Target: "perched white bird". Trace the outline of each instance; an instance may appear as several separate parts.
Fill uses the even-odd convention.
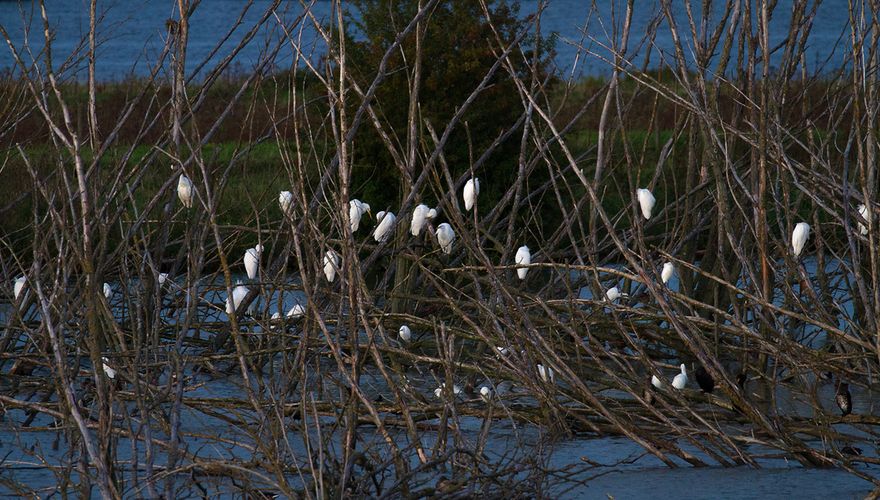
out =
[[[158,278],[158,284],[160,287],[164,285],[168,279],[168,273],[159,273]]]
[[[860,204],[858,207],[858,211],[861,217],[868,221],[869,212],[865,204]],[[858,226],[861,235],[868,235],[868,228],[863,224],[859,221]]]
[[[545,382],[554,383],[555,379],[554,371],[550,367],[546,367],[541,364],[537,364],[538,373],[541,379]]]
[[[466,183],[463,189],[463,198],[466,211],[470,211],[474,206],[480,191],[480,184],[478,178],[471,178]]]
[[[522,266],[528,266],[531,262],[531,256],[530,249],[526,246],[521,246],[517,251],[515,257],[515,261],[517,265]],[[528,267],[517,267],[517,274],[520,280],[524,280],[528,272]]]
[[[400,339],[405,342],[409,342],[411,339],[411,329],[406,325],[402,325],[399,329],[398,334]]]
[[[810,232],[810,225],[804,222],[799,222],[795,227],[792,234],[792,248],[795,256],[799,256],[809,238]]]
[[[111,288],[110,284],[105,282],[103,285],[103,293],[108,300],[112,297],[113,293],[112,286]]]
[[[663,385],[662,380],[655,375],[652,375],[651,380],[651,385],[658,389],[662,389]]]
[[[231,305],[227,299],[226,310],[227,315],[232,315],[238,308],[241,302],[249,292],[249,289],[240,282],[242,281],[237,281],[237,285],[233,288],[232,293],[232,301]]]
[[[686,386],[688,379],[685,363],[680,365],[681,372],[673,378],[672,385],[675,389],[680,390]]]
[[[257,245],[256,247],[246,250],[244,257],[244,263],[248,278],[252,280],[256,278],[258,273],[260,260],[263,249],[263,245]]]
[[[480,395],[483,400],[488,403],[493,399],[494,395],[494,391],[490,387],[486,386],[482,386],[480,389]]]
[[[296,304],[287,312],[286,317],[296,319],[304,316],[305,312],[305,307],[300,304]]]
[[[116,378],[116,370],[109,366],[109,361],[107,357],[102,357],[102,368],[107,377],[112,380]]]
[[[664,284],[667,284],[674,274],[675,268],[672,262],[667,262],[663,264],[661,272],[661,279]]]
[[[349,209],[350,226],[352,233],[356,232],[358,230],[361,218],[366,213],[370,212],[370,205],[357,199],[349,201],[350,208]]]
[[[609,302],[613,302],[619,298],[627,295],[620,292],[617,286],[609,288],[606,292],[606,298]]]
[[[436,388],[434,392],[435,395],[438,399],[442,397],[443,392],[445,388],[445,383],[442,383],[440,387]],[[460,386],[454,383],[453,388],[453,395],[456,396],[460,395],[462,391]]]
[[[323,271],[327,280],[332,283],[335,279],[336,273],[341,264],[341,258],[334,250],[330,249],[325,254],[323,261]]]
[[[378,224],[374,231],[374,239],[378,242],[383,242],[387,240],[389,236],[393,234],[393,230],[396,222],[396,217],[394,213],[390,212],[380,211],[376,216]]]
[[[416,206],[413,212],[410,229],[410,233],[414,236],[418,236],[421,230],[424,226],[427,220],[428,219],[432,219],[436,217],[437,213],[435,209],[430,209],[427,205],[421,204]]]
[[[276,312],[272,314],[271,319],[273,321],[282,319],[281,314],[280,312],[276,311]]]
[[[185,175],[181,174],[179,178],[177,189],[178,196],[182,203],[187,208],[191,208],[193,203],[194,189],[192,181]]]
[[[651,218],[652,211],[656,203],[656,199],[648,189],[640,188],[636,192],[638,201],[641,209],[642,214],[646,220]]]
[[[495,348],[497,352],[500,356],[505,356],[510,352],[510,348],[506,347],[495,347]]]
[[[283,214],[288,215],[292,215],[293,201],[293,194],[289,191],[281,191],[279,195],[279,202],[280,208]]]
[[[456,236],[451,226],[447,223],[441,223],[436,230],[436,236],[442,250],[446,255],[451,254],[454,241]]]
[[[18,300],[20,296],[26,285],[26,278],[23,276],[19,276],[14,282],[14,300]]]

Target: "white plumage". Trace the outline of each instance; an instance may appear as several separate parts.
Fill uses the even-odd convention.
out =
[[[485,402],[489,402],[493,399],[494,395],[494,391],[490,388],[487,386],[482,386],[479,391],[481,397]]]
[[[278,198],[280,208],[283,214],[288,215],[292,215],[293,199],[293,194],[289,191],[281,191]]]
[[[194,189],[192,181],[185,175],[181,174],[178,181],[177,192],[180,200],[186,208],[191,208],[193,203]]]
[[[801,253],[810,235],[810,225],[804,222],[799,222],[795,227],[792,234],[792,248],[795,256],[799,256]]]
[[[116,378],[116,371],[108,365],[109,361],[107,357],[102,357],[102,368],[107,377],[112,380]]]
[[[685,363],[680,365],[681,372],[673,378],[672,385],[675,389],[680,390],[686,386],[688,379]]]
[[[356,232],[358,230],[361,218],[366,213],[370,211],[370,205],[357,199],[349,201],[349,210],[350,226],[352,233]]]
[[[168,278],[168,273],[159,273],[158,278],[158,284],[161,288],[166,282]]]
[[[667,284],[674,274],[675,268],[671,262],[667,262],[663,264],[661,272],[661,279],[664,284]]]
[[[110,300],[113,294],[113,292],[112,288],[110,284],[105,282],[103,285],[103,293],[108,300]]]
[[[869,212],[865,204],[860,204],[858,207],[858,211],[861,217],[868,221]],[[859,221],[858,226],[861,235],[868,235],[868,228],[863,224]]]
[[[409,342],[411,339],[411,329],[406,325],[402,325],[399,329],[398,334],[400,339],[405,342]]]
[[[606,292],[606,298],[609,302],[613,302],[619,298],[624,295],[619,291],[617,286],[609,288]]]
[[[263,245],[257,245],[256,247],[246,250],[244,257],[244,264],[248,278],[252,280],[256,278],[258,274],[261,255],[263,249]]]
[[[636,192],[641,211],[643,216],[646,220],[651,218],[652,211],[656,203],[656,200],[652,193],[647,189],[639,188]]]
[[[445,388],[445,383],[442,383],[441,386],[435,389],[434,392],[435,395],[438,399],[442,397],[443,392]],[[461,394],[461,387],[454,383],[453,388],[453,396],[457,396]]]
[[[300,304],[295,304],[286,314],[287,318],[297,319],[302,317],[305,313],[305,307]]]
[[[421,230],[424,226],[427,220],[436,217],[437,213],[435,209],[430,209],[427,205],[421,204],[416,206],[413,212],[410,229],[410,233],[414,236],[418,236]]]
[[[390,212],[380,211],[376,216],[378,224],[374,231],[374,238],[376,242],[385,242],[393,232],[396,221],[396,217],[394,213]]]
[[[332,283],[335,279],[336,273],[339,268],[341,263],[341,259],[337,253],[334,250],[330,249],[325,254],[323,261],[323,271],[327,280]]]
[[[226,310],[227,315],[232,315],[238,308],[240,304],[245,297],[248,293],[249,289],[240,282],[242,281],[238,281],[236,286],[232,289],[232,301],[231,305],[227,299]]]
[[[515,261],[518,266],[528,266],[531,262],[531,256],[530,249],[526,246],[521,246],[517,251],[515,257]],[[528,272],[528,267],[518,267],[517,270],[517,274],[520,280],[524,280]]]
[[[655,375],[652,375],[651,380],[651,385],[658,389],[662,389],[663,385],[662,380]]]
[[[436,230],[436,236],[442,250],[446,255],[451,254],[454,241],[456,236],[451,226],[447,223],[441,223]]]
[[[478,178],[471,178],[466,183],[463,189],[463,198],[466,211],[470,211],[475,204],[480,191],[480,184]]]
[[[272,314],[271,319],[271,320],[276,321],[274,320],[279,320],[283,317],[281,317],[281,313],[276,311],[276,312]]]
[[[20,296],[26,285],[26,278],[23,276],[19,276],[14,282],[14,289],[13,287],[14,295],[14,300],[18,300]]]
[[[541,364],[537,364],[537,368],[539,376],[544,382],[553,383],[555,382],[555,377],[554,372],[551,367],[546,367]]]

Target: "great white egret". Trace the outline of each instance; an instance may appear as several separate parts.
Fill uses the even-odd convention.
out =
[[[799,256],[801,253],[810,235],[810,225],[804,222],[799,222],[795,227],[792,234],[792,249],[795,256]]]
[[[480,191],[480,184],[478,178],[471,178],[466,183],[463,189],[463,198],[466,211],[470,211],[475,204]]]
[[[480,389],[480,395],[483,400],[488,403],[493,399],[494,395],[494,391],[490,387],[486,386],[482,386]]]
[[[410,233],[414,236],[418,236],[421,230],[424,226],[427,220],[435,218],[437,214],[436,210],[431,208],[421,203],[420,205],[416,206],[413,212],[410,229]]]
[[[283,214],[288,215],[288,216],[292,214],[293,202],[293,194],[289,191],[281,191],[278,199],[280,208]]]
[[[517,251],[515,257],[515,261],[517,265],[522,266],[528,266],[531,262],[531,256],[530,249],[526,246],[521,246]],[[528,267],[517,267],[517,274],[520,280],[524,280],[528,272]]]
[[[664,284],[667,284],[674,274],[675,269],[674,264],[670,262],[667,262],[663,264],[661,272],[661,279]]]
[[[869,213],[866,204],[860,204],[858,207],[858,211],[861,217],[868,221]],[[868,235],[868,228],[863,224],[859,221],[858,226],[861,235]]]
[[[555,383],[555,377],[554,372],[551,367],[546,367],[541,364],[537,364],[537,369],[539,376],[544,382],[551,383]]]
[[[674,377],[672,381],[672,385],[675,389],[680,390],[686,386],[688,379],[686,368],[685,364],[681,363],[680,368],[681,372]]]
[[[226,311],[227,315],[232,315],[238,308],[238,307],[249,291],[248,287],[244,286],[241,281],[237,281],[237,285],[233,288],[232,293],[232,304],[227,299],[226,307]]]
[[[185,175],[181,174],[178,181],[177,192],[180,200],[186,208],[191,208],[193,203],[194,193],[194,189],[192,181]]]
[[[647,189],[639,188],[636,192],[638,200],[643,217],[647,220],[651,218],[653,209],[656,203],[656,200],[652,193]]]
[[[377,242],[385,242],[393,232],[396,221],[396,217],[394,213],[390,212],[381,211],[376,214],[376,217],[378,224],[374,231],[374,240]]]
[[[20,276],[14,281],[14,285],[13,289],[14,293],[14,300],[18,300],[20,296],[26,285],[26,279],[24,276]]]
[[[446,255],[451,254],[454,241],[455,241],[455,233],[451,226],[447,223],[441,223],[436,230],[436,236],[442,250]]]
[[[409,342],[411,339],[411,329],[406,325],[402,325],[399,329],[398,334],[400,339],[405,342]]]
[[[327,280],[332,283],[335,279],[336,273],[341,264],[341,258],[334,250],[328,249],[323,259],[323,271]]]
[[[836,403],[841,411],[842,416],[846,416],[852,412],[852,398],[847,383],[838,382],[835,398]]]
[[[117,374],[116,370],[109,366],[109,361],[107,357],[102,357],[102,368],[104,372],[109,379],[114,380]]]
[[[286,317],[288,318],[297,319],[302,317],[305,313],[305,307],[300,304],[296,304],[287,312]]]
[[[263,246],[258,244],[256,247],[246,250],[244,257],[244,264],[248,278],[252,280],[256,278],[259,270],[259,266],[261,255],[263,250]]]
[[[104,284],[103,282],[103,294],[105,295],[106,299],[110,300],[113,294],[113,292],[112,288],[110,284],[105,282]]]
[[[349,201],[349,210],[350,226],[352,233],[357,232],[362,216],[366,213],[370,212],[370,205],[357,199]]]

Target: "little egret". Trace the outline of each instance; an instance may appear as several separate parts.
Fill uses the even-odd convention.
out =
[[[271,319],[273,321],[280,320],[282,319],[281,314],[280,312],[276,311],[276,312],[272,314]]]
[[[102,357],[102,368],[107,377],[113,381],[116,377],[116,370],[115,370],[109,366],[109,361],[107,357]]]
[[[792,234],[792,248],[795,256],[799,256],[801,253],[810,235],[810,225],[804,222],[799,222],[795,227]]]
[[[256,278],[258,273],[260,260],[263,249],[263,245],[257,245],[256,247],[248,249],[245,253],[244,258],[244,264],[248,278],[252,280]]]
[[[394,213],[390,212],[380,211],[376,216],[378,224],[374,231],[374,240],[377,242],[385,242],[393,232],[396,221],[396,217]]]
[[[402,325],[399,329],[398,334],[400,339],[405,342],[409,342],[411,339],[411,329],[406,325]]]
[[[674,377],[672,382],[672,386],[676,389],[680,390],[684,388],[687,384],[688,378],[686,371],[686,366],[682,363],[680,366],[681,372]]]
[[[447,223],[441,223],[436,230],[436,236],[443,252],[448,255],[451,254],[453,245],[455,238],[455,233],[451,226]]]
[[[656,200],[652,193],[647,189],[639,188],[636,192],[638,201],[640,206],[643,217],[647,220],[651,218],[653,209],[656,203]]]
[[[620,292],[619,287],[615,286],[608,289],[605,294],[606,298],[609,302],[615,302],[618,298],[623,297],[627,297],[628,295],[624,293]]]
[[[231,305],[227,299],[226,310],[227,315],[232,315],[238,308],[238,307],[249,291],[247,287],[243,285],[241,281],[237,281],[237,285],[233,288],[232,293],[232,301]]]
[[[296,304],[287,312],[286,317],[288,318],[297,319],[303,317],[305,313],[305,307],[300,304]]]
[[[478,178],[471,178],[466,183],[463,190],[463,198],[465,205],[466,211],[470,211],[475,204],[480,191],[480,184]]]
[[[655,375],[651,375],[651,385],[657,389],[662,389],[663,385],[662,380]]]
[[[20,296],[26,285],[26,278],[23,276],[19,276],[14,282],[14,299],[17,300]]]
[[[292,215],[293,201],[293,194],[289,191],[281,191],[278,199],[280,208],[283,214],[288,215]]]
[[[517,265],[524,266],[528,266],[531,262],[531,256],[530,249],[526,246],[521,246],[517,251],[515,257],[515,261]],[[528,272],[528,267],[518,267],[517,270],[517,274],[520,280],[524,280]]]
[[[843,416],[846,416],[852,412],[852,398],[847,383],[839,382],[837,387],[835,400]]]
[[[327,280],[332,283],[335,279],[336,273],[341,264],[341,258],[334,250],[330,249],[326,253],[323,260],[323,271]]]
[[[868,220],[869,214],[868,210],[865,204],[859,204],[858,209],[859,215],[866,220]],[[868,228],[863,224],[859,221],[858,226],[861,235],[868,235]]]
[[[539,376],[544,382],[553,383],[555,382],[555,377],[554,372],[551,367],[546,367],[541,364],[537,364],[537,368]]]
[[[103,287],[103,293],[108,300],[110,300],[113,294],[112,288],[109,283],[104,282]]]
[[[370,205],[357,199],[349,201],[350,208],[349,209],[350,226],[352,233],[357,232],[362,216],[366,213],[370,213]]]
[[[421,204],[416,206],[413,212],[410,229],[410,233],[414,236],[418,236],[428,219],[432,219],[436,217],[437,213],[435,209],[430,209],[427,205]]]
[[[715,385],[714,379],[711,375],[703,366],[699,366],[694,373],[697,383],[703,392],[708,393],[712,393],[714,389]]]
[[[164,285],[168,279],[168,273],[159,273],[158,276],[158,284],[160,287]]]
[[[486,386],[482,386],[480,389],[480,395],[483,400],[488,403],[493,399],[494,395],[494,391],[490,387]]]
[[[194,189],[192,181],[185,175],[181,174],[178,181],[177,192],[180,200],[186,208],[192,208],[194,193]]]
[[[664,284],[667,284],[674,274],[675,268],[674,264],[670,262],[667,262],[663,264],[661,272],[661,279]]]

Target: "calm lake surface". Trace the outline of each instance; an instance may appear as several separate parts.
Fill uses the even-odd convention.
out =
[[[98,1],[98,10],[104,17],[100,24],[97,72],[99,79],[107,81],[147,75],[156,63],[165,44],[166,34],[165,21],[175,15],[176,2],[144,0]],[[549,0],[542,16],[542,30],[545,35],[556,33],[556,65],[562,74],[578,76],[602,76],[608,74],[607,47],[617,26],[612,21],[612,12],[621,17],[625,3],[620,0],[598,1],[597,10],[590,9],[593,2],[585,0]],[[257,0],[241,15],[247,2],[240,0],[204,0],[192,16],[187,57],[188,69],[193,72],[205,60],[211,66],[226,57],[265,13],[271,1]],[[310,21],[300,25],[294,22],[304,13],[300,2],[283,2],[262,31],[235,57],[234,70],[249,71],[272,44],[284,36],[279,21],[283,21],[301,41],[300,58],[320,59],[326,50]],[[841,65],[849,32],[846,0],[827,0],[819,6],[807,46],[806,58],[810,71],[825,72]],[[48,15],[54,32],[53,61],[56,66],[68,59],[74,61],[83,54],[89,25],[88,0],[46,0]],[[668,23],[661,24],[654,39],[648,43],[644,38],[648,27],[658,16],[659,0],[637,0],[634,14],[628,52],[637,54],[635,64],[641,67],[649,55],[648,67],[654,68],[669,60],[673,45]],[[0,0],[0,22],[21,49],[27,38],[35,55],[44,45],[38,9],[31,1]],[[783,42],[790,20],[791,0],[780,0],[771,22],[771,45]],[[270,69],[289,68],[296,56],[288,43],[281,50]],[[332,3],[327,0],[313,2],[312,13],[320,22],[329,19]],[[689,26],[683,2],[672,2],[676,23],[683,32]],[[0,68],[7,69],[14,67],[14,58],[4,43],[0,55]],[[520,3],[522,15],[536,12],[538,0],[524,0]],[[723,2],[714,2],[710,19],[720,19]],[[85,78],[85,64],[73,63],[77,79]],[[33,22],[38,29],[27,32],[25,28]],[[693,2],[696,16],[702,2]],[[227,39],[212,56],[214,49],[228,35]],[[167,58],[162,68],[169,68]]]

